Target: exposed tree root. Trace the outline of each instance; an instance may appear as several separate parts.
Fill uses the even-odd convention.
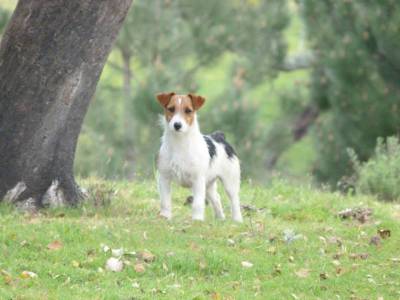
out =
[[[30,194],[26,184],[22,181],[17,183],[13,188],[8,191],[3,199],[4,202],[15,205],[18,210],[29,212],[34,212],[41,208],[56,208],[75,205],[84,199],[87,194],[77,186],[75,182],[63,186],[58,179],[54,179],[43,195],[36,197],[24,197],[23,194]],[[69,197],[65,196],[69,194]]]

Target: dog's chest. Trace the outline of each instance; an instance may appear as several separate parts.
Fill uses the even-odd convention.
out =
[[[164,152],[161,156],[162,161],[161,162],[160,167],[169,174],[172,178],[174,180],[184,187],[190,187],[195,179],[198,175],[205,172],[205,169],[208,163],[207,161],[207,156],[204,156],[200,149],[202,147],[200,146],[191,145],[191,147],[181,148],[174,148],[166,147]]]
[[[196,173],[197,166],[195,158],[192,155],[188,154],[185,155],[181,153],[180,154],[174,153],[170,156],[169,167],[170,173],[175,180],[182,185],[189,188],[192,184],[193,178]]]

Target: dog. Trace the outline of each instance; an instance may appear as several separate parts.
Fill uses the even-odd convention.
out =
[[[161,206],[160,215],[168,219],[172,218],[171,199],[171,182],[174,181],[184,187],[191,188],[193,193],[192,214],[192,219],[202,221],[204,220],[206,198],[211,204],[217,219],[225,219],[225,217],[217,187],[217,180],[221,181],[230,200],[232,220],[239,222],[243,222],[240,206],[239,192],[240,188],[240,162],[232,146],[228,144],[223,133],[219,131],[209,135],[203,135],[200,131],[196,113],[204,104],[205,98],[194,94],[180,95],[173,93],[162,93],[155,96],[165,111],[162,121],[164,131],[161,140],[161,146],[157,156],[158,186]]]

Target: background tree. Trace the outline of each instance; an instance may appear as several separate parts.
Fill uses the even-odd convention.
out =
[[[50,199],[59,202],[77,203],[79,197],[79,190],[73,177],[73,162],[77,140],[87,108],[114,40],[129,8],[131,0],[106,1],[88,0],[50,1],[37,0],[33,1],[19,1],[1,42],[0,55],[0,197],[10,201],[22,201],[26,204],[39,206]]]
[[[199,112],[204,133],[217,129],[225,130],[243,160],[244,176],[265,181],[268,175],[277,171],[300,179],[312,171],[320,181],[327,181],[335,185],[339,178],[352,172],[346,148],[353,147],[363,161],[368,159],[373,150],[377,136],[386,136],[398,133],[398,62],[397,51],[398,10],[390,0],[380,2],[350,1],[277,1],[255,0],[233,1],[171,1],[167,0],[141,1],[137,0],[129,14],[107,64],[91,108],[86,118],[80,138],[75,169],[80,176],[96,175],[111,178],[132,178],[134,174],[151,176],[153,169],[153,158],[158,146],[161,130],[156,117],[160,111],[154,100],[154,94],[165,89],[179,92],[194,91],[207,96],[207,105]],[[367,127],[364,122],[367,117],[374,126]],[[384,16],[386,23],[379,22]]]
[[[148,174],[152,172],[154,154],[157,150],[161,130],[158,124],[158,115],[161,111],[154,98],[155,93],[166,90],[181,92],[195,91],[206,96],[208,104],[201,112],[203,131],[208,132],[217,128],[230,132],[230,137],[240,152],[247,167],[246,174],[253,174],[254,167],[264,154],[263,147],[255,147],[263,135],[260,112],[256,102],[250,94],[255,87],[276,76],[284,63],[286,44],[283,33],[288,24],[287,6],[284,1],[170,1],[160,0],[150,1],[137,0],[134,4],[118,39],[115,50],[111,56],[97,94],[94,107],[89,113],[81,138],[77,168],[77,172],[85,176],[89,174],[88,170],[93,170],[108,177],[129,177],[134,167],[133,160],[137,161],[136,172]],[[205,70],[219,63],[224,62],[223,81],[211,78],[204,81],[198,77]],[[92,156],[90,161],[84,159],[97,142],[101,137],[101,145],[97,156]],[[124,122],[114,122],[123,118]],[[101,120],[96,116],[103,115]],[[134,154],[134,160],[129,154]]]
[[[352,171],[347,148],[353,148],[363,162],[373,154],[377,138],[400,134],[400,54],[398,50],[400,46],[400,9],[396,0],[370,1],[359,0],[345,1],[328,1],[308,0],[301,2],[309,40],[312,48],[317,55],[311,78],[311,102],[322,112],[314,128],[315,144],[317,151],[317,158],[315,166],[315,173],[320,180],[335,183],[344,175],[349,175]]]

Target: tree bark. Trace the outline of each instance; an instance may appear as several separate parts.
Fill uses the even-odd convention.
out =
[[[106,60],[117,34],[128,11],[132,0],[20,0],[9,23],[0,45],[0,197],[12,202],[26,202],[40,207],[49,199],[56,197],[55,203],[74,204],[79,201],[80,191],[75,182],[73,174],[73,164],[77,140],[84,117]]]
[[[313,104],[309,104],[298,116],[294,123],[290,126],[292,127],[291,134],[293,140],[279,149],[274,152],[271,156],[267,158],[265,164],[267,169],[273,169],[278,162],[282,154],[294,143],[299,141],[306,136],[310,128],[314,123],[317,119],[320,114],[320,109]]]

